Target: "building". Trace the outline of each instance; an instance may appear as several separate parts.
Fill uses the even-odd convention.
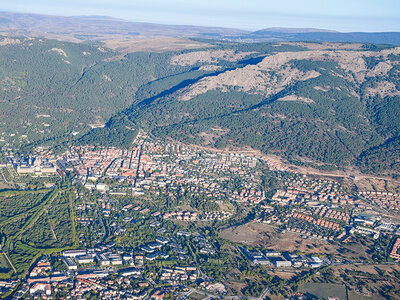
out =
[[[291,267],[292,265],[291,261],[281,260],[276,260],[274,263],[276,267]]]
[[[140,270],[136,268],[126,268],[128,269],[123,269],[119,271],[122,276],[126,276],[139,275],[141,274]]]
[[[75,270],[77,269],[77,265],[74,260],[70,257],[64,257],[64,262],[66,265],[69,271],[70,270]]]
[[[65,257],[74,257],[74,258],[78,256],[83,256],[87,254],[86,250],[66,250],[68,251],[63,251],[63,254],[61,254]]]
[[[369,228],[360,226],[356,226],[356,228],[351,228],[349,232],[352,234],[357,233],[364,235],[372,235],[374,239],[375,239],[379,238],[380,232],[376,230]]]
[[[80,264],[85,264],[94,262],[94,258],[92,256],[88,255],[81,255],[83,256],[78,256],[74,259]]]
[[[30,289],[30,294],[33,295],[35,294],[44,292],[46,295],[47,296],[51,296],[51,288],[50,284],[46,283],[34,283]]]
[[[110,265],[110,260],[103,254],[100,254],[96,255],[96,257],[97,260],[100,264],[100,266],[106,266]]]

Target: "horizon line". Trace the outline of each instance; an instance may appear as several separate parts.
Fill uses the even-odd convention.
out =
[[[44,16],[56,17],[67,18],[91,18],[95,17],[100,18],[108,18],[130,23],[136,23],[149,24],[171,26],[193,27],[208,28],[213,28],[232,29],[237,30],[246,31],[250,33],[270,29],[280,29],[317,30],[314,32],[337,33],[396,33],[400,33],[400,31],[340,31],[335,29],[329,28],[307,27],[294,27],[276,26],[264,27],[256,29],[247,29],[238,27],[220,26],[194,25],[196,24],[179,24],[166,22],[150,21],[136,21],[110,15],[82,14],[84,15],[69,15],[53,14],[28,12],[20,11],[16,11],[4,10],[0,9],[0,13],[7,13],[22,14]],[[305,33],[313,33],[311,32],[302,32]],[[270,32],[276,32],[275,30]]]

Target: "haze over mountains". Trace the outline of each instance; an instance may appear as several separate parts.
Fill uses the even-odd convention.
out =
[[[257,42],[280,41],[317,41],[378,43],[400,45],[400,33],[394,32],[383,32],[371,33],[359,32],[343,33],[331,30],[311,28],[271,28],[261,29],[253,32],[239,29],[230,28],[175,25],[166,25],[138,22],[133,22],[105,16],[84,16],[68,17],[6,12],[0,12],[0,33],[5,34],[39,36],[71,41],[98,40],[136,38],[163,37],[204,38],[211,38],[235,41]]]
[[[101,40],[110,38],[154,37],[198,37],[215,36],[219,37],[224,36],[248,34],[245,30],[210,27],[170,25],[165,25],[137,22],[133,22],[105,16],[88,16],[68,17],[18,13],[0,12],[0,30],[16,33],[32,35],[41,35],[45,37],[64,38],[72,41],[87,40]]]

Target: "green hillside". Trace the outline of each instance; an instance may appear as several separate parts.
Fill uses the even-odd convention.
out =
[[[104,124],[112,115],[133,103],[135,98],[135,92],[138,87],[146,83],[175,73],[184,72],[187,68],[176,66],[169,67],[165,62],[168,54],[159,54],[139,53],[124,55],[102,47],[92,45],[61,42],[52,40],[19,38],[0,38],[0,115],[4,121],[0,123],[0,137],[7,142],[14,144],[29,144],[37,141],[52,140],[63,140],[71,138],[73,132],[81,134],[86,132],[90,129],[89,124]]]
[[[121,113],[138,126],[144,128],[160,138],[170,137],[183,142],[199,144],[222,148],[232,146],[249,146],[267,153],[275,153],[297,163],[314,165],[322,163],[330,167],[344,166],[367,160],[359,158],[361,154],[365,157],[368,149],[384,144],[386,140],[397,137],[399,133],[399,68],[398,64],[399,56],[395,50],[369,46],[338,51],[330,46],[317,50],[304,48],[313,48],[317,44],[307,44],[301,49],[298,44],[289,46],[298,48],[272,50],[255,45],[253,50],[250,45],[218,46],[226,51],[233,48],[237,54],[243,51],[253,52],[244,60],[214,61],[210,64],[219,66],[218,71],[195,77],[197,71],[164,78],[141,87],[136,94],[141,101]],[[210,65],[209,61],[201,62],[193,51],[194,62],[190,66],[200,68]],[[371,166],[362,170],[379,173],[382,169]],[[278,66],[272,58],[280,52]],[[272,62],[265,63],[269,56]],[[250,82],[247,87],[243,82]]]
[[[330,168],[358,164],[363,171],[385,173],[377,159],[381,151],[386,151],[384,166],[392,166],[399,150],[391,144],[400,134],[400,64],[400,55],[397,48],[377,45],[318,43],[260,43],[246,44],[212,41],[209,48],[174,52],[152,53],[139,52],[123,55],[97,45],[78,44],[41,39],[13,38],[1,38],[0,43],[0,113],[4,121],[0,123],[1,143],[19,144],[34,146],[48,143],[59,144],[63,141],[129,147],[139,127],[160,138],[172,138],[185,142],[221,148],[249,146],[267,153],[275,153],[298,164],[323,165]],[[106,127],[89,130],[100,125]]]

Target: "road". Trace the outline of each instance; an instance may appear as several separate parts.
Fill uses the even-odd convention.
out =
[[[149,277],[150,278],[145,278],[154,286],[156,286],[157,285],[155,281],[151,278]]]
[[[195,289],[191,288],[190,287],[189,291],[188,291],[178,298],[178,300],[182,300],[187,299],[187,297],[191,295],[192,293],[196,291]]]
[[[48,222],[50,226],[50,228],[52,232],[54,238],[57,242],[57,237],[55,233],[53,224],[50,220],[49,218],[48,221]],[[49,210],[45,209],[46,214],[48,215],[48,211]]]
[[[4,255],[12,268],[15,274],[17,274],[17,272],[14,266],[9,258],[7,253],[4,253]]]
[[[258,299],[260,300],[264,300],[266,297],[266,296],[270,290],[270,287],[267,287],[263,292]]]

